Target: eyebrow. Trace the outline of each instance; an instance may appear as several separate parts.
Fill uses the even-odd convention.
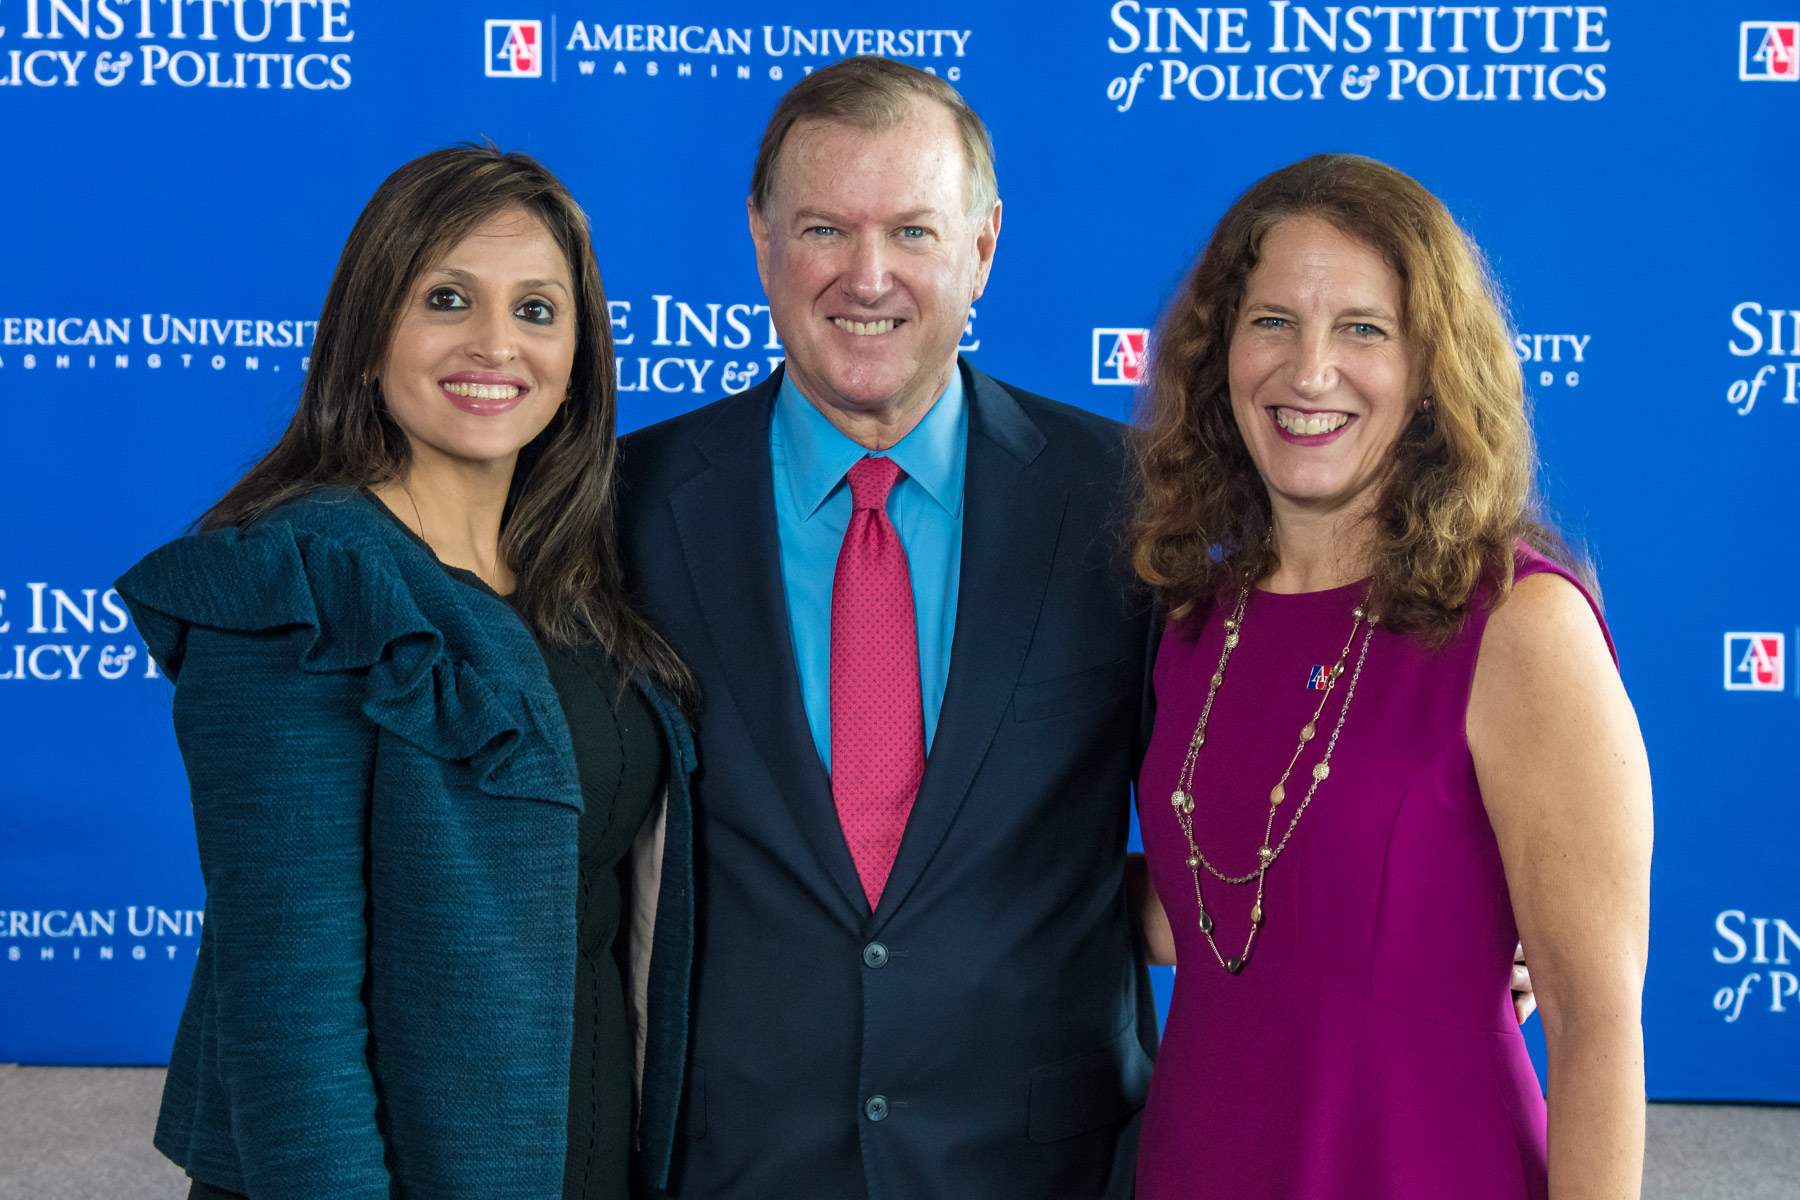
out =
[[[555,279],[534,278],[521,281],[517,285],[520,290],[541,290],[553,288],[567,292],[571,290],[567,284]],[[471,272],[455,267],[439,267],[434,273],[452,278],[460,282],[472,284],[478,282],[477,277]]]
[[[844,219],[839,215],[820,210],[808,208],[801,208],[793,215],[796,221],[834,225],[842,224]],[[936,218],[941,216],[938,210],[926,207],[891,215],[885,220],[898,224],[908,224],[927,218]]]
[[[1395,314],[1381,308],[1358,307],[1343,310],[1335,315],[1340,318],[1372,317],[1393,321],[1398,319]],[[1295,315],[1296,311],[1282,304],[1266,301],[1243,305],[1244,310],[1264,310],[1277,313]]]

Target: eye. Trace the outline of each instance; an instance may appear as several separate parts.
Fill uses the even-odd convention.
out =
[[[929,235],[929,231],[922,226],[910,225],[899,228],[898,232],[901,238],[911,240],[925,239]]]
[[[820,225],[809,227],[803,232],[810,235],[822,237],[835,234],[838,230],[834,227]]]
[[[1289,322],[1284,318],[1273,316],[1264,316],[1252,319],[1250,323],[1253,327],[1268,329],[1281,329],[1289,327]]]
[[[1385,331],[1378,326],[1365,322],[1356,322],[1348,326],[1349,331],[1356,336],[1362,338],[1373,338],[1383,336]]]
[[[531,299],[523,302],[514,311],[514,315],[533,324],[546,325],[554,323],[556,310],[547,302],[540,299]]]
[[[426,305],[434,311],[455,311],[469,307],[467,300],[454,288],[446,286],[432,288],[426,297]]]

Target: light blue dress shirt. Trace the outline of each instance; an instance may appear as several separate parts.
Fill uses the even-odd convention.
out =
[[[807,718],[822,763],[830,770],[830,639],[832,596],[837,560],[852,511],[846,471],[870,452],[843,434],[802,395],[789,378],[783,378],[771,422],[770,444],[781,568],[791,636]],[[890,492],[886,508],[907,555],[914,599],[926,749],[932,744],[944,696],[955,624],[960,568],[968,420],[961,371],[956,370],[944,392],[918,426],[892,448],[873,456],[892,458],[906,474]]]

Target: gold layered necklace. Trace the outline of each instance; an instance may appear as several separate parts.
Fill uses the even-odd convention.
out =
[[[1256,868],[1242,875],[1228,875],[1215,866],[1199,848],[1194,838],[1193,815],[1196,806],[1193,783],[1195,764],[1206,739],[1207,723],[1233,651],[1239,643],[1250,588],[1241,588],[1232,614],[1225,620],[1222,650],[1171,798],[1176,819],[1189,845],[1187,865],[1193,875],[1198,911],[1198,927],[1222,967],[1233,976],[1242,971],[1265,919],[1265,875],[1281,855],[1322,782],[1330,775],[1330,764],[1363,668],[1378,617],[1359,604],[1353,610],[1354,623],[1336,663],[1323,675],[1319,705],[1300,731],[1298,742],[1286,768],[1268,795],[1269,811]],[[1225,956],[1214,939],[1215,921],[1207,910],[1201,886],[1201,868],[1230,885],[1256,884],[1256,896],[1250,915],[1250,929],[1242,954]],[[1286,798],[1286,786],[1302,752],[1316,736],[1320,718],[1347,665],[1358,631],[1363,631],[1361,647],[1337,718],[1320,761],[1311,768],[1311,783],[1291,816],[1278,843],[1272,840],[1276,819]]]

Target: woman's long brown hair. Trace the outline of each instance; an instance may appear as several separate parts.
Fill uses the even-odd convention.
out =
[[[506,209],[521,208],[538,217],[566,256],[574,283],[577,341],[567,398],[543,431],[519,453],[502,522],[500,550],[516,575],[519,612],[540,637],[559,644],[598,643],[612,656],[624,678],[644,673],[691,709],[695,699],[691,676],[675,653],[628,603],[620,575],[614,518],[615,386],[610,319],[585,215],[558,179],[531,157],[478,144],[435,150],[402,166],[380,185],[351,229],[322,307],[307,377],[297,411],[279,442],[198,521],[199,529],[248,526],[289,500],[321,488],[371,486],[401,477],[411,459],[408,439],[387,411],[377,381],[407,295],[429,267],[483,223]]]
[[[1385,624],[1435,647],[1457,633],[1484,578],[1492,583],[1495,603],[1511,588],[1514,545],[1521,540],[1589,580],[1589,573],[1540,514],[1534,484],[1536,461],[1522,378],[1499,301],[1478,251],[1437,198],[1405,173],[1365,157],[1325,153],[1276,171],[1251,187],[1226,213],[1165,314],[1156,338],[1139,447],[1141,493],[1132,534],[1132,563],[1172,618],[1226,590],[1254,585],[1277,568],[1268,494],[1233,417],[1228,382],[1229,350],[1246,284],[1267,234],[1287,219],[1316,216],[1379,253],[1401,280],[1404,334],[1415,346],[1429,408],[1412,416],[1389,455],[1389,467],[1372,520],[1375,558],[1369,599]]]

